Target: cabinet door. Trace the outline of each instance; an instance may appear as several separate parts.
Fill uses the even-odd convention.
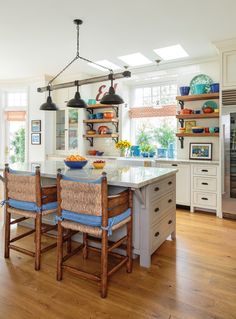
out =
[[[162,163],[158,163],[158,167],[165,168],[174,168],[178,169],[178,171],[176,175],[176,204],[190,206],[190,165],[188,164],[182,164],[174,163],[170,164]]]
[[[222,57],[223,61],[222,80],[223,84],[222,82],[223,87],[228,88],[236,88],[236,50],[233,50],[229,51],[223,52]]]
[[[65,137],[66,129],[66,123],[65,114],[65,110],[58,110],[56,113],[56,151],[65,151],[66,149],[66,135]]]
[[[78,110],[74,109],[70,109],[72,110],[68,110],[68,150],[74,150],[78,148]]]

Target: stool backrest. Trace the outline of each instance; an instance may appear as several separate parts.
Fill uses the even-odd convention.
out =
[[[60,209],[63,210],[71,211],[75,213],[85,214],[89,215],[102,216],[102,212],[105,205],[107,209],[107,180],[105,175],[96,180],[91,181],[77,180],[66,177],[61,175],[60,170],[57,176],[58,198]]]
[[[23,201],[31,202],[41,205],[41,192],[40,175],[40,171],[38,166],[34,175],[30,174],[20,174],[10,171],[8,164],[6,164],[4,173],[5,183],[5,191],[6,199],[11,199]]]

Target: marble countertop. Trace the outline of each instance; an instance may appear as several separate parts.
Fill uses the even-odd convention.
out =
[[[35,166],[39,165],[40,167],[42,177],[52,178],[56,178],[57,169],[62,169],[62,173],[69,177],[77,178],[82,179],[95,179],[99,177],[104,170],[107,174],[108,184],[110,185],[117,186],[137,188],[137,189],[153,183],[164,177],[167,177],[174,174],[178,171],[177,169],[167,168],[146,167],[142,167],[136,166],[137,167],[113,165],[114,163],[107,162],[105,168],[102,170],[98,170],[93,168],[89,162],[83,169],[75,169],[71,170],[66,168],[64,162],[60,161],[44,161],[46,162],[15,164],[9,166],[18,172],[26,173],[27,172],[35,172]],[[4,171],[4,165],[0,163],[0,171]]]

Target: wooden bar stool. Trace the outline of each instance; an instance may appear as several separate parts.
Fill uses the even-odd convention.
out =
[[[5,258],[9,258],[10,253],[10,249],[35,257],[35,270],[40,270],[40,264],[41,254],[55,247],[58,244],[54,243],[42,249],[41,248],[41,236],[49,231],[57,228],[57,225],[51,225],[42,223],[42,217],[49,214],[56,213],[58,205],[57,200],[57,190],[56,186],[51,186],[41,187],[40,168],[37,166],[34,174],[29,174],[21,175],[10,170],[8,164],[5,164],[4,178],[5,188],[6,219],[5,226]],[[10,236],[11,225],[21,222],[32,217],[35,221],[35,228],[15,237],[11,239]],[[31,251],[12,244],[17,241],[35,232],[35,251]],[[11,214],[23,216],[17,219],[11,220]]]
[[[126,190],[117,195],[108,196],[107,178],[105,172],[99,179],[91,181],[85,180],[76,180],[62,175],[60,170],[58,170],[57,180],[58,196],[58,238],[57,245],[57,280],[62,280],[62,273],[64,269],[76,274],[84,278],[94,280],[101,283],[101,297],[105,298],[107,294],[108,277],[118,270],[124,263],[129,274],[132,270],[132,190]],[[86,272],[65,264],[65,261],[83,248],[83,257],[87,259],[89,250],[93,250],[101,252],[101,273],[99,276]],[[75,250],[63,257],[63,229],[69,229],[75,231],[79,231],[83,233],[83,244],[79,245]],[[127,235],[109,245],[108,238],[115,230],[120,229],[125,224],[127,228]],[[108,271],[108,254],[118,257],[119,263]],[[114,249],[125,243],[126,241],[126,257],[112,251]],[[101,249],[93,247],[88,243],[93,240],[94,236],[100,237]]]

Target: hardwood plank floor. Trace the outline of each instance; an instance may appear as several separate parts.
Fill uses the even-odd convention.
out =
[[[44,255],[41,272],[35,272],[32,258],[12,251],[10,260],[3,259],[3,233],[2,235],[0,257],[0,319],[36,319],[40,318],[54,319],[101,318],[142,318],[177,319],[236,319],[236,221],[224,220],[219,219],[212,215],[201,213],[191,214],[187,211],[177,210],[177,242],[166,241],[152,257],[152,267],[148,270],[139,267],[138,260],[134,261],[133,274],[126,274],[125,267],[118,271],[110,280],[108,298],[104,300],[100,298],[99,288],[96,283],[83,280],[66,272],[62,282],[56,282],[55,266],[56,256],[55,250],[49,252]],[[91,270],[100,270],[96,267],[99,256],[92,252],[89,259]],[[71,260],[74,265],[80,263],[87,267],[89,263],[76,256]],[[28,239],[23,239],[22,244],[32,249],[32,242]],[[54,239],[46,238],[44,244],[52,241]],[[21,232],[24,228],[18,227],[14,231]]]

